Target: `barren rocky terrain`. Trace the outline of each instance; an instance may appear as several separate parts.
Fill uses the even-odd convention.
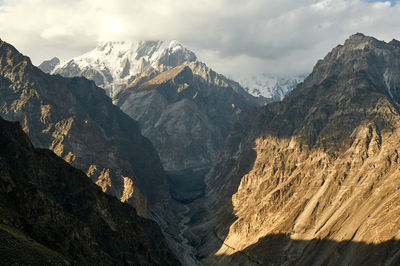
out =
[[[83,170],[103,190],[136,207],[142,216],[151,217],[160,224],[170,246],[185,265],[400,265],[400,173],[400,41],[385,42],[360,34],[355,34],[336,47],[315,65],[312,73],[281,101],[254,108],[263,104],[246,94],[239,85],[214,72],[205,65],[194,61],[158,69],[149,69],[145,74],[137,76],[113,95],[114,104],[94,83],[82,78],[67,79],[42,73],[11,46],[2,42],[0,48],[0,91],[3,101],[0,112],[9,119],[18,120],[37,146],[50,148],[61,158]],[[36,239],[25,227],[10,228],[10,222],[2,222],[0,236],[10,242],[10,233],[31,250],[62,264],[71,253],[54,249]],[[150,138],[159,154],[160,159],[148,140],[139,131]],[[120,111],[118,107],[138,121],[142,127]],[[34,245],[28,245],[29,238],[34,238]],[[103,220],[112,228],[108,219]],[[159,252],[169,252],[162,248]]]
[[[247,114],[231,133],[206,179],[207,189],[205,203],[209,212],[207,220],[192,228],[192,232],[207,232],[198,253],[204,265],[368,265],[397,265],[400,261],[399,227],[400,223],[400,163],[399,159],[400,127],[400,46],[398,40],[387,43],[357,33],[334,49],[322,60],[317,63],[312,74],[280,103],[274,103]]]

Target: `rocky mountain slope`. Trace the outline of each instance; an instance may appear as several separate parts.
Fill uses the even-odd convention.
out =
[[[198,255],[205,265],[389,265],[398,265],[400,261],[400,235],[398,230],[400,222],[400,103],[400,42],[395,40],[387,43],[357,33],[332,50],[324,59],[319,61],[310,75],[280,103],[273,103],[247,114],[231,133],[207,177],[207,192],[205,205],[209,212],[208,221],[192,229],[192,233],[206,230],[206,237],[202,240]]]
[[[114,197],[104,194],[99,187],[92,183],[83,172],[72,167],[49,150],[35,149],[17,122],[7,122],[0,118],[0,260],[0,265],[179,265],[179,262],[170,251],[156,222],[139,217],[131,206],[122,203]]]
[[[158,41],[142,41],[140,42],[109,42],[100,44],[93,50],[83,55],[59,64],[49,73],[57,73],[67,77],[74,76],[84,76],[95,81],[96,84],[104,88],[115,104],[122,110],[141,124],[143,135],[150,139],[158,152],[165,169],[169,171],[179,171],[186,169],[198,168],[210,164],[216,156],[217,152],[233,125],[247,109],[264,104],[266,99],[258,99],[250,95],[237,83],[228,79],[212,70],[204,64],[197,61],[196,55],[175,41],[170,42]],[[49,72],[49,64],[54,61],[45,62],[40,66],[45,71]]]
[[[163,165],[166,170],[175,171],[190,168],[197,168],[211,163],[229,132],[233,124],[239,120],[243,113],[259,103],[256,99],[249,95],[238,85],[217,74],[202,63],[196,62],[190,62],[178,66],[169,70],[149,76],[142,77],[140,81],[121,91],[114,98],[114,103],[130,116],[141,123],[143,135],[149,138],[159,153]]]
[[[36,147],[51,149],[56,154],[74,166],[84,171],[103,191],[114,195],[123,201],[132,204],[142,216],[150,217],[147,206],[147,201],[153,209],[165,210],[168,203],[169,197],[164,173],[159,158],[150,141],[142,136],[137,122],[132,119],[117,108],[105,94],[103,90],[85,78],[64,78],[58,75],[52,76],[44,73],[32,65],[30,59],[20,54],[14,47],[0,40],[0,114],[6,119],[20,122],[24,130],[30,137]]]

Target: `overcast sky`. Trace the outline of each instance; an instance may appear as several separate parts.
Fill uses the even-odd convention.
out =
[[[199,58],[219,72],[232,76],[265,73],[288,76],[310,72],[314,64],[336,45],[342,43],[349,35],[358,32],[388,41],[394,38],[400,39],[400,4],[394,1],[346,0],[78,0],[0,0],[0,38],[12,44],[22,52],[30,57],[35,64],[39,64],[42,60],[57,56],[64,60],[79,55],[95,47],[97,41],[114,40],[169,40],[176,39],[195,52]]]

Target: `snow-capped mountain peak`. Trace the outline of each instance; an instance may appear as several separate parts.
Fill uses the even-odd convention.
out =
[[[125,85],[132,81],[139,74],[146,70],[151,69],[160,70],[171,67],[174,67],[183,63],[197,61],[197,57],[194,53],[183,46],[180,42],[175,40],[171,41],[113,41],[101,42],[92,50],[82,55],[58,64],[49,72],[53,74],[60,74],[67,77],[78,76],[84,76],[95,81],[97,85],[104,88],[111,97],[117,92],[120,87]]]
[[[61,62],[56,58],[43,62],[39,67],[45,72],[53,74],[59,74],[66,77],[84,76],[89,79],[93,80],[97,85],[105,89],[106,93],[112,98],[123,88],[132,83],[138,76],[147,75],[153,71],[162,72],[176,66],[186,63],[193,62],[198,62],[196,55],[177,40],[167,41],[153,40],[155,41],[110,41],[100,42],[93,50],[68,60]],[[255,96],[262,96],[276,100],[280,100],[299,83],[304,80],[305,75],[284,78],[272,75],[262,74],[263,75],[249,76],[245,75],[232,77],[251,94]]]
[[[274,100],[282,100],[286,94],[296,87],[300,83],[304,80],[307,75],[301,75],[289,77],[282,77],[274,75],[264,74],[254,76],[249,76],[239,77],[238,80],[239,84],[245,88],[249,93],[255,96],[263,96],[267,98],[271,98]]]

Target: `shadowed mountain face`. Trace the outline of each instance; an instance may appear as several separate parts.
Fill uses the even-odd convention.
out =
[[[91,182],[83,172],[72,167],[49,150],[35,149],[27,136],[22,130],[18,123],[7,122],[0,118],[0,257],[0,264],[5,265],[164,265],[179,265],[179,262],[170,251],[156,222],[139,217],[134,208],[102,192],[100,188]]]
[[[331,265],[366,264],[365,258],[357,257],[359,251],[371,258],[367,264],[377,265],[399,261],[399,243],[391,239],[400,239],[398,228],[400,221],[400,162],[399,158],[400,140],[400,46],[398,40],[387,43],[357,33],[334,49],[314,67],[312,74],[280,103],[273,103],[247,114],[231,133],[206,179],[207,185],[207,204],[210,214],[208,223],[204,225],[208,231],[207,237],[199,252],[205,264],[232,265],[244,265],[251,262],[239,253],[243,252],[263,265],[272,263],[277,264]],[[274,255],[273,261],[266,255],[272,247]]]
[[[164,173],[158,155],[149,141],[141,135],[139,125],[116,107],[100,88],[96,87],[94,83],[84,78],[63,78],[59,76],[51,76],[42,72],[31,64],[29,58],[23,56],[12,46],[0,40],[0,114],[6,119],[20,122],[24,130],[30,137],[34,145],[41,148],[48,148],[67,162],[84,171],[103,190],[136,207],[140,215],[148,217],[147,200],[152,207],[163,211],[169,199]]]
[[[294,262],[289,263],[289,265],[394,265],[400,265],[400,240],[390,240],[379,243],[372,243],[368,244],[363,242],[347,241],[338,241],[322,239],[304,240],[293,240],[287,235],[274,235],[272,234],[258,240],[258,242],[243,250],[235,252],[230,256],[220,255],[218,258],[221,264],[230,263],[234,260],[234,264],[254,266],[277,265],[281,265],[287,258],[291,256],[291,250],[301,250],[302,256]],[[343,252],[348,249],[350,252]]]

